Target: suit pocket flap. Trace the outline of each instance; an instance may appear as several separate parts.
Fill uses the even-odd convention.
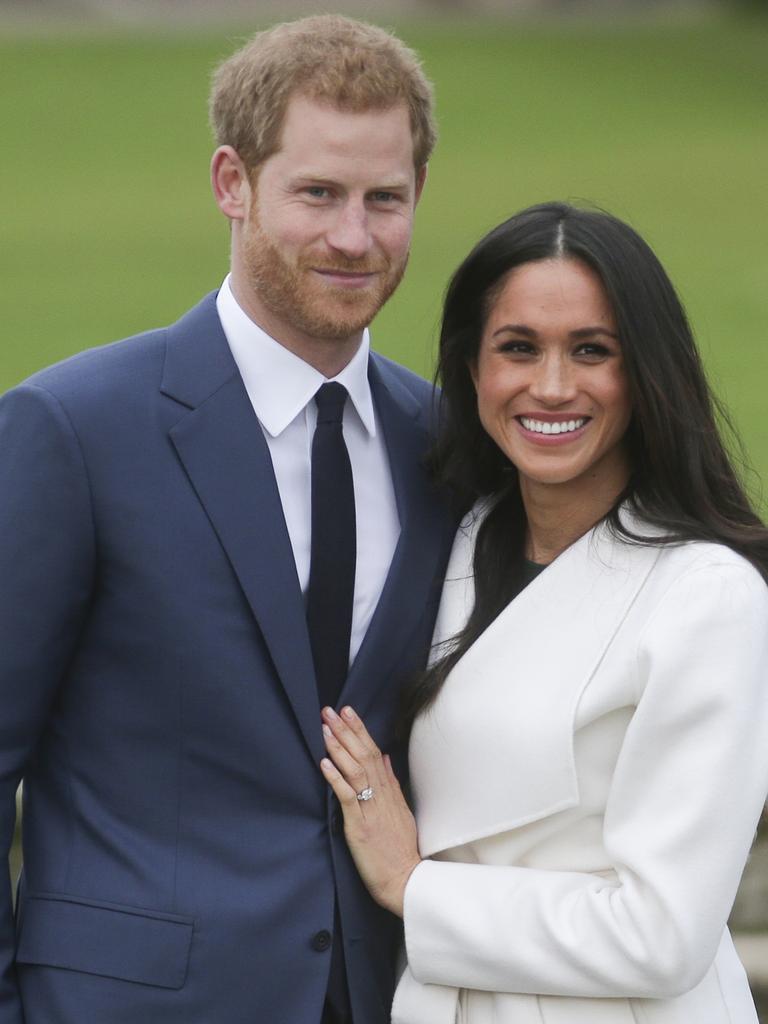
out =
[[[20,963],[51,966],[171,989],[181,989],[186,977],[193,931],[193,919],[63,896],[29,895],[24,901],[16,960]]]

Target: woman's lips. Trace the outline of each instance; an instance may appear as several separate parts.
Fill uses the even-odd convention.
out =
[[[524,436],[533,443],[549,446],[566,444],[582,436],[589,422],[591,417],[573,414],[569,415],[554,416],[550,414],[543,416],[521,414],[515,417]]]

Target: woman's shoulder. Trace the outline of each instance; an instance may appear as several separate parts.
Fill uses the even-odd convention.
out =
[[[764,600],[768,599],[768,586],[763,576],[749,560],[723,543],[700,541],[689,541],[679,544],[667,545],[661,551],[659,557],[659,572],[674,580],[689,580],[702,586],[718,582],[728,583],[731,587],[738,584],[739,588],[743,588]]]
[[[652,574],[658,584],[665,583],[669,584],[679,579],[691,577],[702,581],[723,578],[742,581],[749,588],[763,594],[768,590],[765,579],[759,571],[748,559],[725,543],[701,540],[668,541],[668,536],[662,528],[643,518],[640,513],[623,508],[620,515],[622,526],[628,528],[630,536],[636,539],[643,545],[657,548],[657,556]],[[633,541],[622,537],[617,539],[618,543],[629,547],[633,546]]]

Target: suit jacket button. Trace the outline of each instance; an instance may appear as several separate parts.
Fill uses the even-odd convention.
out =
[[[332,814],[330,822],[330,831],[333,836],[339,836],[343,831],[343,819],[341,813],[336,809]]]
[[[312,938],[312,947],[315,951],[320,952],[328,951],[332,944],[332,937],[330,932],[326,930],[321,930]]]

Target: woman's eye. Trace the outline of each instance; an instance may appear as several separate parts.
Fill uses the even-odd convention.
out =
[[[579,346],[575,352],[576,356],[592,361],[596,361],[601,360],[611,355],[611,350],[606,346],[599,343],[586,343]]]
[[[503,353],[511,355],[530,355],[534,353],[534,347],[529,341],[509,340],[500,344],[498,350]]]

